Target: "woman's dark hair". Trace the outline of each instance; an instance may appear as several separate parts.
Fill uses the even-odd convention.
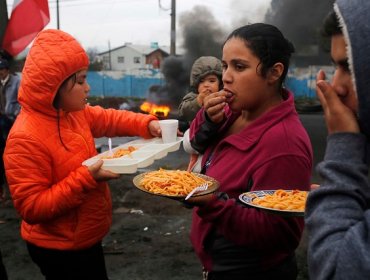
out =
[[[53,101],[53,106],[57,111],[57,124],[59,137],[62,144],[67,151],[69,151],[69,150],[64,143],[61,136],[60,129],[60,115],[59,111],[60,107],[60,94],[62,90],[69,90],[65,88],[67,87],[69,81],[72,80],[73,84],[72,88],[75,85],[77,78],[76,74],[73,74],[63,81],[57,92]]]
[[[265,78],[268,71],[274,64],[279,62],[284,65],[284,70],[280,78],[280,86],[281,86],[287,74],[291,55],[295,50],[293,44],[285,38],[279,29],[273,25],[261,23],[252,24],[243,26],[233,31],[227,38],[224,44],[232,38],[238,38],[244,40],[248,48],[260,59],[261,71],[261,75]]]
[[[333,37],[331,36],[342,34],[342,30],[340,26],[338,17],[337,16],[334,11],[333,9],[325,18],[324,21],[321,31],[321,34],[325,37]]]

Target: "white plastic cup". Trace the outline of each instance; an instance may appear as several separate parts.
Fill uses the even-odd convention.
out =
[[[174,119],[169,119],[165,120],[160,120],[159,123],[161,130],[163,143],[169,143],[174,142],[177,140],[178,120]]]

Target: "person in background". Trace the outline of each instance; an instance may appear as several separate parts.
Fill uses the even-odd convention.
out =
[[[21,235],[26,242],[29,254],[47,280],[64,279],[108,279],[105,264],[101,241],[109,230],[112,219],[112,206],[110,192],[106,181],[120,176],[101,168],[104,161],[100,160],[89,167],[82,165],[83,161],[97,154],[93,138],[121,136],[140,136],[146,138],[160,135],[159,123],[154,116],[87,105],[87,99],[90,88],[86,79],[89,62],[85,51],[73,37],[61,30],[44,30],[37,35],[27,57],[23,70],[18,100],[21,105],[21,110],[9,134],[4,155],[6,174],[14,206],[22,218]]]
[[[19,112],[20,108],[19,104],[17,100],[20,79],[18,75],[10,73],[9,64],[8,60],[4,58],[0,58],[0,152],[1,156],[0,163],[0,201],[5,201],[6,197],[5,185],[6,183],[5,172],[3,158],[6,143],[6,139],[9,132]],[[0,280],[8,280],[6,269],[2,261],[2,256],[0,251]]]
[[[204,98],[211,93],[218,91],[222,88],[222,66],[221,62],[218,58],[211,56],[202,56],[197,59],[193,64],[191,69],[190,78],[190,89],[191,91],[184,96],[179,106],[179,118],[185,120],[190,123],[195,117],[197,113],[203,105]]]
[[[5,200],[5,183],[6,183],[4,166],[3,159],[3,155],[7,136],[20,110],[20,106],[17,99],[20,80],[19,76],[15,74],[10,73],[8,60],[0,57],[0,151],[1,155],[0,170],[0,200]]]
[[[0,280],[8,280],[7,270],[6,269],[4,265],[2,255],[0,250]]]
[[[191,91],[183,97],[182,101],[179,106],[179,118],[187,121],[189,125],[202,106],[204,101],[204,98],[211,93],[218,92],[222,87],[222,66],[221,62],[218,58],[211,56],[201,56],[193,63],[190,75],[190,87]],[[186,130],[184,134],[183,143],[184,150],[191,155],[188,167],[188,171],[200,172],[200,165],[202,156],[195,150],[191,148],[189,140],[189,130]]]
[[[2,259],[1,250],[0,252],[0,280],[8,280],[8,277],[6,269],[3,263]]]
[[[312,167],[312,149],[308,135],[300,121],[294,105],[293,94],[282,86],[288,70],[290,57],[295,48],[274,25],[256,23],[238,28],[229,35],[223,46],[222,64],[223,68],[223,91],[210,94],[204,100],[203,108],[199,111],[190,128],[191,147],[204,154],[202,162],[202,173],[216,179],[221,184],[217,193],[191,198],[187,202],[194,205],[191,233],[191,240],[194,248],[204,267],[204,279],[220,280],[233,279],[296,279],[298,273],[295,252],[302,236],[304,221],[302,217],[284,217],[245,206],[238,202],[239,195],[249,191],[287,189],[309,190]]]
[[[7,271],[3,262],[3,260],[1,250],[0,251],[0,280],[6,280],[8,279],[7,272]],[[2,222],[3,221],[0,221],[0,225]]]
[[[369,15],[370,11],[370,2],[366,0],[337,0],[334,4],[334,11],[329,14],[324,23],[324,31],[331,39],[331,56],[336,68],[332,81],[328,83],[325,79],[325,73],[321,70],[317,76],[317,94],[323,107],[328,132],[327,145],[324,160],[318,165],[317,170],[322,179],[320,186],[310,193],[307,200],[305,222],[307,226],[308,238],[308,270],[311,279],[369,279],[370,273],[370,186],[369,177],[370,149],[370,23]]]

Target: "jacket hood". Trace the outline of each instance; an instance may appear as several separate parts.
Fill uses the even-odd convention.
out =
[[[358,99],[358,116],[361,130],[365,135],[370,136],[370,80],[369,76],[370,70],[370,19],[369,15],[370,9],[370,0],[354,0],[350,1],[346,0],[337,0],[334,5],[334,9],[339,19],[347,45],[347,52],[349,64],[353,79],[353,84],[354,84]]]
[[[86,53],[79,43],[71,35],[59,30],[44,30],[37,35],[26,59],[22,73],[22,77],[19,92],[19,103],[26,109],[40,112],[49,115],[56,116],[56,110],[52,104],[58,90],[63,81],[78,71],[88,67],[89,63],[88,57]]]
[[[222,82],[222,65],[220,60],[215,57],[211,56],[203,56],[199,58],[194,62],[194,63],[191,70],[190,81],[190,85],[192,89],[195,93],[198,93],[198,86],[200,82],[201,79],[210,74],[215,74],[219,79],[221,84]]]

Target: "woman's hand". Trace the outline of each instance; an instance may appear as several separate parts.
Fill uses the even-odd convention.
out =
[[[224,120],[225,116],[224,108],[227,104],[226,100],[227,100],[226,92],[222,91],[218,92],[216,92],[210,94],[204,98],[203,107],[209,118],[213,123],[220,123]]]
[[[314,190],[318,189],[320,186],[319,184],[313,183],[310,185],[310,189],[311,191]]]
[[[97,162],[89,166],[88,169],[93,178],[98,182],[101,181],[107,181],[111,179],[116,179],[120,177],[120,174],[117,174],[107,170],[105,170],[101,168],[104,162],[102,161],[104,160],[98,160]]]
[[[214,193],[210,193],[210,194],[199,196],[194,196],[185,201],[185,202],[187,205],[198,206],[200,207],[206,205],[207,203],[211,201],[214,196]]]
[[[329,83],[325,81],[325,73],[321,69],[317,75],[317,95],[320,101],[324,111],[327,128],[329,134],[340,132],[352,132],[357,133],[360,131],[357,119],[354,112],[342,102],[338,95],[333,88]]]

